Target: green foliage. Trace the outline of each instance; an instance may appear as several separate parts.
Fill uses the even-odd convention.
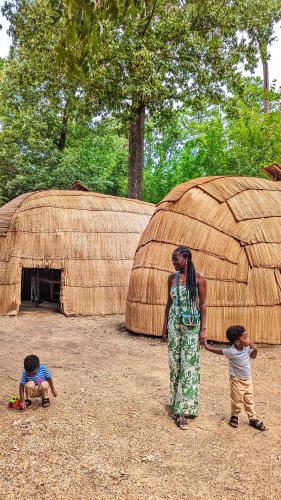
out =
[[[56,48],[60,38],[60,20],[57,8],[52,8],[48,0],[30,2],[20,0],[16,2],[5,2],[5,12],[10,21],[13,43],[10,56],[5,64],[1,60],[0,73],[0,176],[3,197],[5,201],[24,192],[52,188],[70,188],[73,180],[81,180],[95,190],[125,195],[126,189],[127,155],[126,142],[117,125],[109,120],[98,125],[93,125],[92,120],[94,105],[73,76],[69,77],[63,61],[56,63]]]
[[[127,185],[127,144],[118,127],[113,121],[106,120],[94,125],[90,123],[69,124],[68,139],[64,150],[60,151],[54,141],[53,131],[56,127],[56,117],[47,113],[34,113],[31,108],[24,108],[13,120],[12,126],[6,126],[2,120],[2,128],[0,132],[0,179],[4,202],[24,192],[54,188],[71,189],[71,182],[78,180],[84,183],[91,189],[95,191],[119,195],[126,195]]]
[[[246,8],[248,12],[246,27],[245,27],[252,43],[256,44],[262,49],[263,44],[268,45],[274,40],[273,32],[275,23],[279,22],[281,15],[281,5],[280,0],[271,0],[268,2],[264,2],[264,0],[248,0],[246,5],[240,4],[240,11],[239,15],[243,17]],[[262,58],[263,60],[263,54],[261,54]]]
[[[115,19],[123,17],[127,12],[134,16],[142,13],[146,7],[146,3],[142,0],[126,0],[125,2],[121,0],[101,0],[97,2],[89,0],[56,0],[51,0],[51,5],[59,12],[64,26],[59,53],[60,59],[67,58],[73,71],[78,71],[81,77],[81,71],[79,65],[85,69],[85,62],[89,56],[92,56],[99,42],[99,36],[101,29],[101,20],[108,18]]]
[[[159,202],[174,186],[189,179],[203,176],[222,175],[262,176],[261,167],[273,162],[281,163],[281,93],[274,91],[270,94],[272,112],[265,116],[262,110],[262,85],[260,81],[246,80],[244,93],[241,97],[236,95],[228,98],[223,106],[209,108],[206,113],[201,113],[197,116],[184,112],[177,113],[170,122],[165,124],[160,130],[150,125],[146,138],[145,199],[154,202]]]
[[[10,22],[13,44],[8,61],[0,61],[0,177],[3,199],[7,200],[25,191],[50,188],[69,188],[72,181],[79,180],[94,190],[121,195],[127,194],[128,154],[128,141],[125,137],[140,105],[146,109],[145,172],[145,199],[157,202],[175,185],[191,178],[207,175],[260,175],[260,167],[272,161],[281,162],[280,95],[274,88],[271,94],[271,112],[266,118],[262,112],[263,90],[260,82],[242,79],[237,67],[253,68],[261,41],[271,43],[273,24],[280,14],[280,4],[275,0],[265,3],[260,0],[230,2],[225,0],[219,6],[217,0],[183,2],[175,0],[129,0],[125,3],[118,0],[104,0],[95,4],[89,0],[13,0],[5,3],[4,11]],[[250,41],[238,34],[248,31]]]
[[[56,180],[60,187],[68,188],[70,183],[74,180],[78,179],[94,191],[108,193],[114,195],[126,196],[127,190],[128,160],[127,142],[116,123],[110,120],[104,120],[93,126],[87,128],[83,125],[77,126],[70,131],[69,140],[60,165],[56,170],[55,176]]]
[[[261,0],[238,0],[234,2],[209,0],[183,2],[179,0],[163,0],[129,1],[124,3],[125,7],[120,15],[120,0],[105,0],[93,5],[90,0],[63,0],[60,5],[64,29],[61,34],[61,41],[58,45],[58,55],[65,60],[69,70],[77,76],[87,94],[92,97],[100,111],[113,113],[129,126],[129,195],[142,197],[143,152],[142,147],[144,109],[148,118],[155,119],[156,115],[163,117],[168,115],[176,104],[192,107],[198,110],[203,109],[206,100],[215,103],[220,102],[226,89],[236,90],[241,84],[241,71],[243,67],[252,70],[257,61],[257,53],[261,51],[261,41],[268,43],[272,37],[274,21],[280,17],[280,9],[276,0],[271,1],[265,5]],[[251,37],[245,37],[242,33],[248,33]]]
[[[218,8],[217,2],[210,0],[183,2],[167,0],[148,0],[137,15],[132,15],[130,11],[125,13],[122,17],[99,19],[100,31],[98,49],[86,53],[81,68],[85,75],[83,83],[103,110],[115,112],[123,121],[127,119],[131,122],[135,118],[134,114],[140,104],[144,104],[149,115],[169,113],[176,101],[198,107],[208,98],[218,102],[223,94],[223,87],[227,84],[232,86],[240,82],[237,66],[247,61],[248,67],[253,68],[256,61],[254,48],[251,44],[247,45],[246,40],[238,36],[238,30],[246,26],[229,1],[223,2],[223,7]],[[88,38],[80,36],[78,27],[77,37],[82,46]],[[88,25],[88,30],[94,29],[95,23]]]

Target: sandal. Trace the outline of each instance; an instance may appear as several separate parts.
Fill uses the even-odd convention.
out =
[[[186,418],[182,416],[177,416],[176,421],[177,424],[179,428],[183,430],[187,430],[188,428],[188,422]]]
[[[50,399],[48,398],[42,398],[42,407],[45,408],[49,407],[50,405]]]
[[[229,421],[229,425],[234,428],[237,428],[238,426],[238,417],[236,416],[231,416],[230,420]]]
[[[27,409],[30,405],[31,407],[32,401],[30,399],[25,399],[26,407]]]
[[[261,431],[265,431],[266,429],[265,425],[262,423],[264,422],[262,422],[257,419],[250,419],[249,421],[249,425],[254,427],[254,428],[259,430]]]

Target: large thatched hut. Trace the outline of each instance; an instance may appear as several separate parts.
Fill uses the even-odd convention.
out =
[[[129,279],[135,251],[141,234],[148,222],[154,210],[154,206],[144,202],[89,192],[49,190],[21,195],[0,208],[0,314],[16,315],[22,301],[58,303],[65,315],[76,314],[86,315],[97,314],[112,314],[124,312]]]
[[[179,245],[188,245],[192,250],[196,267],[205,274],[208,284],[208,335],[212,340],[225,341],[225,329],[232,324],[244,324],[257,342],[281,343],[281,183],[258,178],[236,177],[206,177],[185,182],[173,189],[159,204],[138,245],[129,287],[126,315],[126,325],[131,331],[160,336],[162,328],[167,292],[167,274],[173,271],[171,260],[172,250]]]

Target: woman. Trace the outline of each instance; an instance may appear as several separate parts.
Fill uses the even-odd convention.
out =
[[[200,362],[200,345],[206,340],[206,281],[203,275],[195,270],[190,249],[181,245],[172,252],[172,261],[176,271],[168,277],[168,297],[162,335],[164,341],[168,340],[169,363],[170,368],[171,402],[172,410],[178,426],[184,430],[188,428],[187,418],[198,416],[199,404]]]

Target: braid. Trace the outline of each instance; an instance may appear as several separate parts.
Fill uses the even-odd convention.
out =
[[[188,266],[187,265],[186,280],[186,288],[188,293],[189,291],[189,295],[191,303],[195,305],[197,297],[196,273],[196,272],[192,259],[192,253],[190,249],[188,247],[184,246],[180,246],[174,251],[178,252],[186,258]]]

